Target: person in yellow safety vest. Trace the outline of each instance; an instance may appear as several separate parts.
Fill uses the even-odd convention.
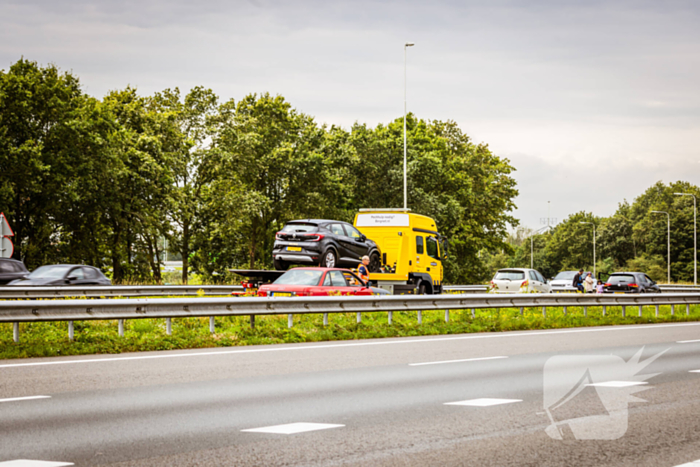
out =
[[[369,256],[363,256],[362,259],[362,263],[359,264],[358,269],[358,274],[361,280],[367,283],[369,279],[369,270],[368,266],[370,262],[370,260]]]

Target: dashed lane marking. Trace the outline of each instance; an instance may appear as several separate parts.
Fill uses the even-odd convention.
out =
[[[453,402],[446,403],[443,405],[455,405],[466,406],[483,407],[499,405],[519,402],[523,401],[519,399],[510,399],[488,398],[481,398],[477,399],[468,400]]]
[[[330,424],[316,423],[299,422],[251,429],[240,430],[244,432],[271,433],[272,434],[293,434],[312,431],[343,427],[346,426],[341,424]]]
[[[8,461],[0,462],[0,467],[58,467],[73,466],[73,463],[65,462],[58,462],[48,461],[32,460],[21,459],[17,460],[12,460]]]
[[[495,356],[491,357],[473,358],[467,359],[463,359],[442,361],[426,362],[414,363],[410,363],[409,366],[418,366],[429,365],[444,364],[465,362],[480,361],[487,360],[502,359],[509,358],[506,356]]]
[[[43,395],[39,395],[37,396],[32,396],[20,397],[10,398],[0,399],[0,403],[7,402],[11,402],[28,400],[43,399],[51,398],[51,396]],[[1,463],[0,462],[0,467],[4,467],[5,464]]]
[[[677,341],[677,343],[695,343],[700,342],[700,339],[696,339],[694,340],[689,340]]]
[[[621,388],[649,384],[645,381],[608,381],[606,382],[594,383],[588,384],[585,386],[602,387]]]

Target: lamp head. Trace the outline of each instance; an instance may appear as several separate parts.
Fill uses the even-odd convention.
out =
[[[411,42],[407,42],[406,44],[405,42],[405,47],[411,47],[415,45],[415,44]]]

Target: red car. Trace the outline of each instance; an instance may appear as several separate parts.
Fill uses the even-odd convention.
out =
[[[258,296],[315,296],[338,295],[368,295],[389,293],[381,289],[373,288],[368,286],[352,272],[347,269],[312,267],[306,268],[302,267],[289,270],[272,283],[263,285],[258,289]]]

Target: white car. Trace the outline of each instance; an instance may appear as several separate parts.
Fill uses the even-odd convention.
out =
[[[534,269],[520,268],[509,268],[498,270],[490,284],[489,292],[494,293],[551,293],[551,286],[542,275],[540,272]]]

